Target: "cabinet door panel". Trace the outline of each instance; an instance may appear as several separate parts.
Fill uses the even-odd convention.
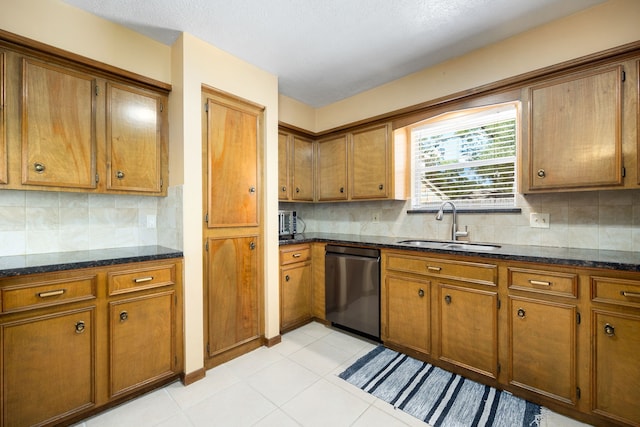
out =
[[[278,194],[279,200],[289,200],[291,193],[289,182],[289,172],[290,168],[289,159],[289,135],[285,133],[279,133],[278,138]]]
[[[281,319],[281,330],[305,321],[311,318],[311,283],[312,277],[311,262],[305,262],[301,264],[295,264],[288,268],[282,268],[280,281],[281,287],[280,293],[281,297],[280,313]]]
[[[566,78],[562,80],[543,84],[530,89],[530,140],[529,153],[530,159],[529,174],[530,190],[607,186],[622,185],[622,141],[621,137],[622,115],[622,66],[613,68]]]
[[[28,59],[23,61],[22,102],[22,183],[27,184],[79,188],[95,188],[96,184],[95,91],[96,84],[92,76]]]
[[[2,409],[3,427],[16,426],[38,425],[53,421],[91,407],[95,404],[95,389],[94,366],[95,351],[94,308],[87,308],[58,314],[34,318],[2,325],[0,332],[2,339]]]
[[[640,394],[640,365],[637,358],[640,353],[640,316],[634,316],[594,310],[592,323],[593,359],[593,390],[592,407],[594,412],[633,425],[640,425],[640,406],[637,401]]]
[[[293,152],[293,168],[291,172],[293,177],[292,199],[302,201],[313,201],[314,197],[314,184],[313,161],[313,141],[294,135],[292,144]]]
[[[6,184],[8,181],[8,166],[6,134],[6,124],[5,126],[6,118],[5,95],[5,53],[0,50],[0,184]]]
[[[576,307],[574,306],[514,297],[510,297],[510,372],[510,383],[572,405],[577,403],[576,388]]]
[[[317,161],[319,190],[318,191],[318,200],[322,201],[335,200],[347,200],[347,140],[346,135],[335,138],[319,141],[317,145]]]
[[[440,358],[446,361],[491,377],[496,379],[497,373],[497,293],[461,287],[445,284],[440,284]]]
[[[107,188],[111,190],[123,190],[153,192],[161,192],[161,130],[160,121],[161,99],[157,96],[122,85],[107,83],[107,162],[108,167]]]
[[[383,125],[352,133],[352,179],[351,194],[353,199],[385,198],[389,195],[390,138],[389,125]]]
[[[406,277],[387,276],[385,286],[387,294],[383,296],[386,300],[386,335],[385,339],[427,354],[431,354],[431,281],[413,279]]]
[[[136,298],[117,301],[109,303],[110,344],[110,396],[115,397],[134,388],[173,374],[175,351],[174,341],[175,309],[174,299],[175,291],[169,291]]]
[[[208,301],[209,357],[259,336],[259,318],[257,272],[256,236],[235,238],[212,238],[208,240],[208,258],[207,263],[208,279],[207,283]]]
[[[258,177],[258,116],[253,112],[220,103],[212,99],[208,99],[208,146],[207,151],[208,159],[208,227],[254,226],[258,225],[257,193]]]

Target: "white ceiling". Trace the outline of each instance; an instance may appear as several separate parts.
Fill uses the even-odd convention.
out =
[[[314,107],[321,107],[543,24],[588,8],[605,0],[62,0],[67,3],[132,29],[168,45],[172,44],[181,32],[187,32],[254,65],[279,77],[279,92]]]

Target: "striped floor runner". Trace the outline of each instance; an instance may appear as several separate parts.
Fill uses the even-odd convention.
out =
[[[540,425],[541,407],[516,397],[511,394],[475,382],[381,346],[377,346],[338,376],[343,379],[369,393],[391,404],[395,407],[435,427],[503,426],[508,427],[520,426],[527,427]]]

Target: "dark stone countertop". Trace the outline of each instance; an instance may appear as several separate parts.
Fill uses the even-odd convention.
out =
[[[164,259],[179,258],[183,257],[184,252],[160,246],[142,246],[138,247],[128,247],[66,252],[36,254],[0,257],[0,278],[38,273],[43,273],[85,268],[116,265],[120,264]]]
[[[346,244],[378,248],[410,250],[420,252],[480,257],[500,260],[521,261],[551,264],[574,267],[600,268],[605,269],[640,272],[640,252],[636,252],[571,248],[521,245],[503,245],[491,251],[464,249],[425,248],[415,247],[399,244],[401,240],[421,239],[421,237],[393,237],[322,233],[306,233],[297,235],[293,239],[281,240],[280,245],[317,242],[336,244]]]

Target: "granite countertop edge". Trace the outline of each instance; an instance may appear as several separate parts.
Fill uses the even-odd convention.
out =
[[[0,257],[0,278],[27,275],[31,274],[55,272],[86,268],[110,266],[129,263],[179,258],[183,257],[182,251],[161,246],[137,246],[131,247],[100,249],[81,251],[47,253],[22,255]]]
[[[316,242],[334,244],[347,244],[378,248],[406,250],[425,253],[448,254],[502,260],[530,262],[552,264],[561,266],[606,269],[636,272],[640,272],[640,252],[555,247],[545,246],[513,245],[501,245],[497,249],[490,251],[458,249],[423,248],[397,243],[403,240],[421,239],[418,237],[398,237],[376,236],[330,233],[307,233],[297,235],[292,239],[284,239],[279,241],[280,246],[295,244]]]

